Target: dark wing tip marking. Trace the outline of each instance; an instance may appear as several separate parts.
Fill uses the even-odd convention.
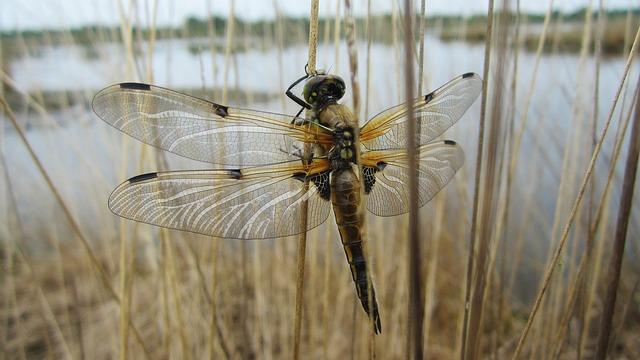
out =
[[[224,118],[224,117],[228,116],[228,107],[226,106],[215,104],[213,104],[213,109],[217,115]]]
[[[464,74],[463,73],[462,78],[467,78],[475,76],[475,73],[471,72],[468,72]]]
[[[151,173],[147,173],[138,175],[131,178],[127,181],[131,184],[143,181],[157,178],[157,172],[153,172]]]
[[[145,90],[150,90],[151,88],[149,84],[130,82],[120,83],[120,88],[125,89]]]
[[[444,143],[447,145],[456,145],[457,143],[455,141],[451,140],[444,140]]]
[[[430,93],[426,95],[425,95],[424,99],[425,103],[429,103],[433,98],[434,96],[434,92],[432,92]]]
[[[232,169],[234,170],[229,170],[229,172],[228,173],[231,178],[238,180],[242,178],[243,176],[242,171],[239,169]]]

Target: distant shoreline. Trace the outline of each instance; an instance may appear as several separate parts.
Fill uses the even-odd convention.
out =
[[[84,26],[65,29],[51,29],[8,31],[0,31],[0,43],[3,47],[3,58],[10,58],[14,55],[20,42],[55,44],[72,42],[79,45],[89,45],[109,41],[122,41],[122,33],[119,26]],[[283,29],[284,44],[306,42],[309,23],[307,18],[299,17],[281,17],[279,21],[273,20],[248,21],[235,17],[235,37],[241,39],[248,35],[275,39],[276,31]],[[148,39],[153,31],[155,39],[174,38],[207,37],[212,33],[218,36],[224,35],[228,19],[224,17],[216,16],[209,18],[190,17],[181,26],[173,27],[164,26],[155,28],[133,27],[134,40]],[[463,16],[459,15],[435,15],[426,17],[427,29],[439,33],[442,40],[483,41],[485,36],[486,15]],[[624,35],[625,21],[630,14],[633,25],[638,26],[640,14],[640,8],[607,10],[603,13],[607,26],[603,48],[607,52],[615,52],[622,49],[615,46],[617,40]],[[370,17],[373,40],[377,42],[391,42],[392,31],[388,28],[393,22],[393,14],[383,14]],[[586,7],[573,12],[564,13],[556,11],[552,13],[550,32],[554,30],[552,25],[558,23],[576,25],[584,23]],[[545,16],[538,13],[521,13],[520,24],[542,24]],[[335,18],[319,18],[320,38],[328,32],[332,38]],[[569,32],[562,32],[562,37],[567,44],[565,50],[575,50],[575,29]],[[357,17],[356,22],[358,36],[364,37],[366,17]],[[397,19],[397,36],[401,36],[401,13]],[[592,13],[593,27],[595,28],[598,11]],[[610,23],[615,24],[615,28],[610,29]],[[507,15],[515,17],[515,13],[511,12]],[[620,36],[614,36],[616,32],[621,32]],[[343,26],[341,36],[345,36]]]

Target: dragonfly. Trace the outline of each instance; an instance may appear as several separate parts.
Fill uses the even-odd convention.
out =
[[[117,129],[145,143],[184,157],[217,165],[214,169],[152,172],[132,177],[115,188],[108,200],[110,210],[121,217],[139,222],[221,238],[252,240],[290,237],[316,228],[327,220],[332,210],[355,286],[356,293],[376,332],[382,332],[381,320],[372,279],[366,258],[363,225],[364,208],[378,216],[387,217],[408,213],[410,200],[407,143],[407,103],[399,104],[381,112],[360,127],[353,112],[339,101],[347,91],[344,80],[336,75],[319,72],[304,76],[292,84],[285,94],[308,111],[304,117],[295,116],[230,107],[154,85],[128,82],[110,86],[98,92],[93,99],[93,110],[100,118]],[[422,207],[451,180],[464,161],[463,149],[453,140],[436,140],[462,116],[481,92],[482,80],[476,73],[466,73],[453,79],[434,91],[413,100],[414,116],[417,122],[417,151],[418,203]],[[303,80],[302,99],[291,90]]]

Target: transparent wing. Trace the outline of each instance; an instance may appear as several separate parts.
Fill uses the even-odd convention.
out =
[[[291,236],[309,230],[323,223],[327,218],[330,211],[329,201],[321,198],[315,184],[311,181],[307,192],[304,188],[304,177],[319,173],[328,175],[329,163],[325,160],[316,160],[307,168],[299,161],[266,167],[258,167],[241,170],[217,170],[183,171],[153,173],[136,176],[118,186],[109,197],[109,207],[116,214],[124,218],[168,228],[183,230],[217,237],[241,239],[262,239]],[[299,221],[305,200],[308,205],[306,226]]]
[[[138,83],[123,83],[108,87],[100,91],[93,99],[93,111],[103,120],[123,132],[143,142],[188,158],[211,163],[240,167],[263,165],[299,159],[302,152],[304,142],[315,143],[331,143],[331,136],[328,131],[312,123],[301,125],[291,124],[293,116],[233,108],[221,105],[164,88]]]
[[[414,105],[416,118],[420,127],[419,145],[424,145],[432,141],[458,121],[480,93],[482,88],[482,81],[478,75],[473,73],[468,73],[457,77],[433,92],[421,98],[416,99]],[[406,148],[406,125],[408,118],[405,104],[401,104],[384,111],[375,116],[361,128],[360,139],[369,150],[396,149]]]
[[[380,216],[392,216],[409,212],[409,196],[408,159],[406,150],[383,150],[366,152],[362,154],[362,161],[365,171],[365,180],[372,184],[367,199],[367,209],[374,214]],[[464,161],[464,154],[461,148],[454,141],[446,140],[421,146],[418,170],[418,198],[419,206],[422,206],[432,199],[453,177]]]

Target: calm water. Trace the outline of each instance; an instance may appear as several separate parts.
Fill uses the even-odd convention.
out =
[[[545,230],[537,231],[532,237],[547,237],[551,225],[562,164],[562,152],[571,134],[579,137],[582,144],[578,152],[578,168],[582,174],[590,148],[588,118],[593,104],[592,95],[583,96],[583,117],[573,121],[572,104],[578,91],[593,91],[593,59],[589,60],[582,73],[578,73],[578,55],[543,56],[540,66],[536,90],[529,110],[529,121],[520,155],[520,164],[514,185],[515,201],[523,202],[530,189],[535,189],[533,206],[539,206],[537,227]],[[112,188],[125,179],[141,172],[155,170],[151,161],[130,161],[124,166],[124,158],[138,159],[141,146],[104,124],[84,106],[76,106],[50,115],[66,124],[63,128],[32,128],[28,135],[39,155],[85,225],[112,218],[106,206],[106,200]],[[10,65],[10,74],[23,91],[50,90],[76,90],[92,94],[101,88],[116,82],[148,79],[127,76],[125,54],[120,44],[98,45],[97,55],[89,56],[86,48],[69,46],[43,48],[34,56],[15,60]],[[156,85],[179,88],[223,87],[225,61],[222,53],[213,58],[207,50],[197,55],[189,51],[190,44],[203,42],[198,40],[164,40],[158,42],[152,57],[153,81]],[[287,48],[280,57],[276,48],[267,51],[251,50],[236,54],[231,61],[232,68],[228,73],[228,85],[249,91],[279,94],[303,72],[308,49],[301,45]],[[20,212],[27,223],[35,228],[46,226],[57,213],[51,196],[16,136],[9,130],[3,142],[14,192],[18,199]],[[459,74],[469,72],[482,73],[484,46],[457,42],[444,43],[433,37],[427,37],[425,45],[426,93]],[[383,44],[373,44],[371,48],[371,88],[368,114],[373,114],[400,102],[404,76],[398,63],[402,63],[402,52]],[[470,200],[480,103],[479,99],[464,117],[444,136],[459,142],[467,152],[467,162],[457,180],[466,182]],[[599,97],[600,127],[612,103],[613,96],[621,77],[624,64],[624,58],[609,58],[602,62]],[[343,76],[348,81],[348,61],[346,47],[342,44],[337,57],[333,46],[321,45],[318,50],[318,67]],[[520,55],[516,119],[520,119],[534,61],[534,55],[523,51]],[[254,103],[248,107],[295,114],[296,108],[291,101],[274,100],[268,103]],[[613,141],[607,141],[596,174],[599,190],[606,176]],[[366,44],[358,45],[359,80],[363,95],[365,90]],[[178,158],[168,154],[172,168],[180,169],[204,167],[208,165]],[[136,65],[140,72],[145,73],[145,47],[141,46],[139,56],[142,60]],[[633,230],[637,234],[638,212],[636,208]],[[20,118],[39,117],[33,113],[20,113]],[[450,197],[457,190],[451,185],[446,191]],[[231,99],[228,104],[238,103],[239,99]],[[582,175],[571,181],[575,186]],[[344,102],[351,104],[349,93]],[[636,79],[635,67],[630,79]],[[514,216],[514,224],[522,220]]]

